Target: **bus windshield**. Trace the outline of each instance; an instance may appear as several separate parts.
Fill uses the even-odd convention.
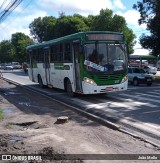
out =
[[[118,71],[126,70],[127,68],[127,59],[126,61],[127,56],[126,52],[126,48],[125,44],[121,44],[105,43],[99,43],[97,42],[93,44],[86,44],[84,45],[85,53],[85,59],[84,64],[87,71],[92,71],[92,72],[96,71],[100,71],[112,73]]]

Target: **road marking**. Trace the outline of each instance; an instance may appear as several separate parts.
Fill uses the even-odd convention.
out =
[[[130,104],[128,105],[132,106],[139,106],[144,105],[142,106],[156,107],[160,107],[157,105],[151,104],[146,102],[144,103],[145,102],[136,101],[132,99],[128,99],[119,97],[113,97],[116,99],[128,102],[130,102]],[[132,95],[132,97],[133,97],[133,96]],[[135,104],[136,104],[137,105],[135,105]]]
[[[140,113],[143,114],[148,114],[158,112],[160,112],[160,110],[154,110],[156,111],[151,111]]]
[[[136,99],[140,100],[144,100],[154,102],[160,103],[160,100],[150,99],[152,98],[139,97],[141,95],[135,95],[137,96],[133,95],[125,94],[120,94],[127,97],[137,98]],[[158,107],[159,107],[159,106],[158,105]]]
[[[140,93],[137,92],[136,94],[141,95],[152,97],[158,98],[160,97],[156,97],[158,96],[148,94]]]
[[[124,118],[119,121],[125,124],[127,124],[136,128],[138,128],[143,131],[144,130],[149,133],[151,133],[159,137],[160,137],[160,132],[156,130],[159,129],[159,125],[154,125],[156,124],[152,125],[150,123],[146,123],[139,121],[133,119],[128,117],[126,119],[124,116]]]
[[[160,93],[156,92],[148,92],[149,94],[160,95]]]

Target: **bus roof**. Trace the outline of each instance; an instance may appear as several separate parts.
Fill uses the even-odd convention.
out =
[[[118,32],[104,31],[87,31],[85,32],[81,32],[73,34],[58,38],[48,41],[47,41],[40,43],[34,44],[26,47],[26,49],[30,49],[34,48],[33,49],[40,46],[44,47],[53,43],[59,42],[69,39],[73,39],[75,38],[84,36],[86,34],[110,34],[123,35],[123,33]]]

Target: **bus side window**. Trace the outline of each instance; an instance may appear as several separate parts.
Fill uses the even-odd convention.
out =
[[[33,63],[38,63],[39,58],[38,55],[38,51],[39,50],[35,49],[33,51]]]
[[[53,45],[53,55],[52,53],[53,58],[53,62],[56,62],[58,59],[57,53],[58,45]]]
[[[71,60],[71,46],[69,42],[68,42],[64,44],[64,62],[70,62]]]
[[[52,45],[50,48],[50,57],[51,55],[50,59],[51,63],[54,62],[54,50],[53,52],[54,48]]]
[[[58,62],[62,62],[63,56],[63,44],[57,44],[56,47],[57,45],[56,49],[57,47],[56,52],[56,61]]]
[[[38,49],[39,59],[39,63],[43,63],[44,62],[43,53],[43,49],[41,48]]]

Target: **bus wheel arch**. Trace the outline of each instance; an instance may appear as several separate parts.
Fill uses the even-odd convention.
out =
[[[38,74],[38,82],[41,88],[44,88],[44,85],[40,74]]]

